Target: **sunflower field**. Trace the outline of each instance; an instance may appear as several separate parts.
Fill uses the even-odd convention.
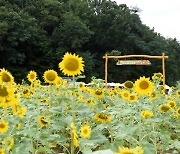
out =
[[[43,76],[44,82],[38,81],[38,73],[33,70],[27,74],[28,83],[15,84],[13,75],[3,67],[0,71],[0,154],[92,154],[176,154],[180,153],[180,93],[179,85],[172,87],[172,91],[166,95],[164,88],[161,84],[163,77],[161,73],[155,73],[151,78],[141,77],[134,82],[130,81],[126,81],[122,87],[117,86],[113,87],[109,87],[100,80],[93,78],[90,84],[81,83],[76,84],[74,79],[72,83],[60,77],[57,72],[52,69],[45,71]],[[74,77],[81,74],[84,70],[84,62],[82,58],[74,54],[66,53],[59,65],[60,70],[66,75]]]

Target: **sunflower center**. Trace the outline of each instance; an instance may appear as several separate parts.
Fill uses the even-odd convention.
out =
[[[84,129],[83,132],[85,134],[89,133],[88,132],[87,129]]]
[[[134,100],[135,98],[135,96],[130,96],[130,100]]]
[[[45,121],[45,118],[44,118],[45,117],[41,118],[41,122],[44,126],[45,125],[49,122]]]
[[[78,69],[79,65],[78,61],[76,59],[72,58],[71,58],[66,62],[65,67],[66,69],[70,71],[76,71]]]
[[[0,95],[1,97],[5,97],[8,96],[7,88],[3,86],[0,86]]]
[[[0,124],[0,128],[2,129],[6,127],[5,126],[4,124]]]
[[[3,73],[2,76],[2,80],[3,82],[7,82],[11,81],[11,79],[9,75],[5,73]]]
[[[167,106],[163,106],[161,109],[162,111],[167,112],[169,109],[169,107]]]
[[[35,78],[35,74],[31,74],[30,77],[32,79],[34,79]]]
[[[156,95],[156,93],[151,93],[151,97],[155,97]]]
[[[94,93],[97,95],[101,95],[102,93],[102,91],[98,90]]]
[[[108,119],[106,115],[100,114],[98,117],[101,119],[106,119],[104,120]]]
[[[27,94],[28,92],[28,90],[24,90],[23,93],[23,94]]]
[[[173,108],[175,105],[172,101],[170,104],[170,108],[171,106]]]
[[[48,79],[46,80],[53,81],[54,81],[56,77],[55,74],[51,73],[48,73],[46,77]]]
[[[124,97],[128,97],[128,93],[124,93]]]
[[[147,89],[149,87],[149,83],[147,81],[143,81],[139,83],[141,84],[139,85],[141,89]]]

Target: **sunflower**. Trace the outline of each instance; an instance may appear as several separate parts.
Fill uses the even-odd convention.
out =
[[[153,112],[149,110],[145,110],[141,112],[141,116],[146,119],[149,117],[154,116]]]
[[[138,100],[138,96],[134,94],[130,94],[129,98],[128,96],[128,101],[133,102],[137,101]]]
[[[149,98],[152,100],[155,100],[158,96],[158,95],[154,90],[153,92],[149,94]]]
[[[0,121],[0,133],[2,133],[7,132],[7,131],[9,127],[8,123],[7,122],[3,120],[4,121]]]
[[[98,98],[102,98],[104,95],[104,91],[103,90],[99,88],[99,89],[94,90],[94,96],[96,96]]]
[[[24,89],[22,92],[22,96],[26,98],[30,98],[31,97],[31,93],[30,89]]]
[[[160,104],[159,109],[161,112],[166,112],[170,110],[170,107],[167,105],[161,105]]]
[[[59,63],[59,67],[62,72],[66,75],[71,76],[80,75],[83,71],[84,73],[84,64],[83,64],[84,62],[82,58],[75,54],[71,55],[73,54],[67,52],[64,56],[62,61]]]
[[[128,80],[128,81],[125,82],[124,85],[125,88],[133,88],[133,82]]]
[[[134,90],[140,94],[147,94],[152,92],[153,90],[154,92],[154,86],[152,82],[148,80],[150,79],[149,78],[141,77],[140,76],[140,80],[139,78],[135,83],[134,88]]]
[[[89,125],[87,124],[85,125],[83,125],[80,130],[81,130],[81,136],[84,138],[90,138],[91,133],[91,129]]]
[[[36,80],[37,76],[37,73],[34,71],[30,71],[27,76],[28,79],[31,83]]]
[[[177,108],[176,110],[176,114],[179,118],[180,116],[180,108]]]
[[[124,88],[121,92],[121,97],[126,100],[128,100],[130,95],[130,92],[128,90],[124,90]]]
[[[57,72],[53,70],[47,70],[46,72],[45,70],[43,77],[45,82],[50,83],[55,83],[58,76]]]
[[[80,90],[84,89],[85,85],[83,82],[78,84],[78,89],[82,89]]]
[[[0,84],[0,98],[3,97],[9,96],[8,95],[8,90],[5,86],[1,86]]]
[[[59,76],[57,76],[57,78],[54,83],[57,85],[62,85],[63,83],[63,79]]]
[[[175,101],[171,101],[166,104],[172,109],[176,107],[176,102]]]
[[[6,70],[3,68],[2,70],[1,68],[0,75],[0,84],[2,82],[3,83],[10,84],[14,84],[14,78],[11,74],[11,73]]]
[[[5,154],[5,149],[4,148],[0,148],[0,154]]]
[[[45,126],[49,125],[48,119],[44,116],[38,116],[38,122],[41,127],[47,127]]]
[[[101,113],[97,113],[94,115],[94,119],[102,123],[109,122],[110,122],[110,116],[107,114]]]
[[[114,153],[117,154],[136,154],[136,152],[132,151],[134,150],[126,147],[119,147],[119,151]]]
[[[22,107],[20,108],[19,108],[17,113],[20,118],[22,118],[26,113],[26,107]]]
[[[163,77],[162,73],[154,73],[153,77],[152,75],[152,80],[156,80],[163,81]]]
[[[176,96],[178,96],[179,98],[180,94],[180,90],[176,90]]]
[[[5,138],[2,142],[2,144],[6,145],[8,148],[8,149],[12,149],[12,148],[14,144],[14,139],[10,137]],[[1,154],[1,153],[0,152],[0,154]]]

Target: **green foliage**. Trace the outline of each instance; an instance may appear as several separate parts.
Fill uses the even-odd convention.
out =
[[[101,57],[110,51],[121,51],[121,55],[137,54],[160,55],[164,52],[170,57],[166,62],[167,83],[173,85],[180,77],[180,70],[178,66],[179,62],[179,52],[180,48],[179,42],[175,39],[167,39],[162,36],[142,23],[138,13],[138,9],[134,10],[129,8],[124,4],[118,5],[114,1],[100,0],[89,0],[85,1],[79,0],[41,0],[35,1],[13,0],[0,0],[0,68],[4,67],[13,73],[19,83],[25,76],[25,74],[30,70],[34,69],[42,74],[47,69],[52,68],[58,70],[57,65],[65,52],[76,52],[83,56],[85,60],[85,70],[86,82],[90,81],[91,76],[95,76],[98,78],[104,78],[104,61]],[[108,78],[109,82],[122,82],[128,79],[134,80],[143,75],[148,76],[152,75],[155,72],[162,72],[160,60],[152,60],[152,66],[133,67],[115,66],[116,61],[110,60],[108,64]]]

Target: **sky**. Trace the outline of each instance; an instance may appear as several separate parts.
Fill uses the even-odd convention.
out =
[[[134,7],[132,6],[138,7],[141,11],[142,12],[138,13],[141,19],[142,23],[146,25],[151,28],[154,28],[154,31],[158,33],[159,33],[166,38],[176,38],[179,43],[180,41],[180,0],[111,0],[117,2],[117,4],[125,4],[129,7]]]

